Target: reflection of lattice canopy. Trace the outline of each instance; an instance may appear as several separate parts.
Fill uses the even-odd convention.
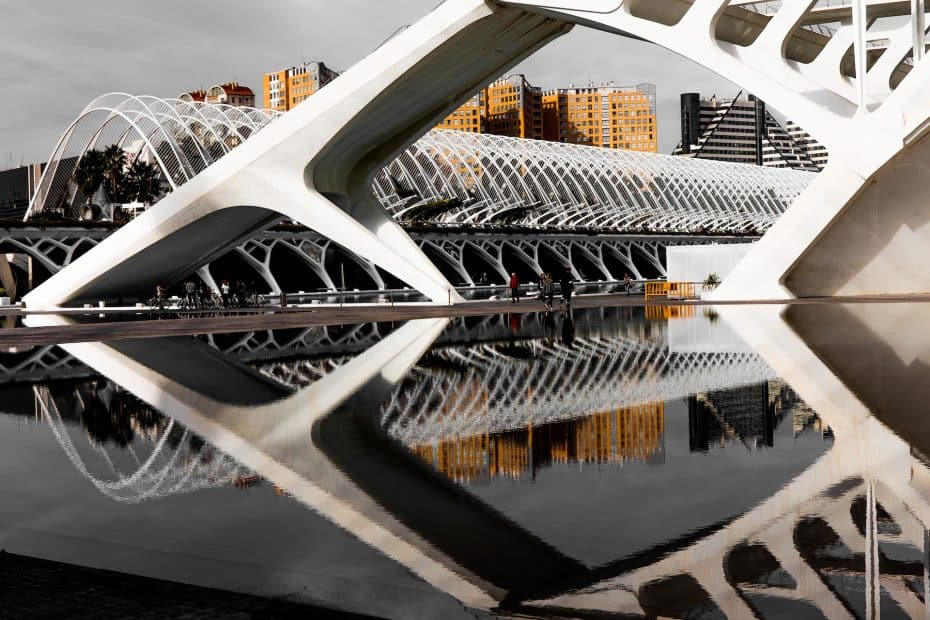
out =
[[[232,458],[209,445],[202,446],[198,437],[169,418],[165,418],[155,431],[123,448],[93,441],[87,433],[71,432],[47,387],[35,386],[34,391],[43,416],[55,437],[76,469],[102,493],[111,499],[124,503],[134,503],[207,488],[231,486],[241,479],[254,479],[254,473]],[[173,429],[178,434],[173,444],[168,441]]]
[[[508,356],[492,345],[443,349],[433,353],[446,365],[463,369],[456,374],[419,366],[405,384],[399,385],[381,414],[386,433],[408,446],[431,444],[451,439],[500,432],[573,419],[623,406],[681,398],[700,391],[758,383],[775,377],[761,357],[752,353],[671,353],[664,342],[644,342],[625,338],[576,340],[570,348],[555,341],[547,346],[537,341],[525,343],[530,354],[525,358]],[[486,377],[496,377],[491,384]]]
[[[374,191],[379,200],[399,219],[425,219],[447,223],[513,223],[536,226],[610,228],[686,232],[697,229],[720,230],[767,229],[814,177],[810,173],[581,146],[450,131],[431,131],[376,176]]]
[[[79,158],[88,151],[116,144],[129,153],[131,160],[142,158],[156,163],[172,191],[209,166],[278,116],[277,112],[224,105],[113,93],[99,97],[90,103],[64,133],[52,154],[30,210],[32,214],[58,206],[67,197],[68,185]]]

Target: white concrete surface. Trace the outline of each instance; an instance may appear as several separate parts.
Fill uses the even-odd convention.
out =
[[[717,274],[722,281],[752,249],[752,243],[738,244],[720,244],[698,245],[670,246],[666,249],[668,280],[676,282],[704,282],[710,274]]]

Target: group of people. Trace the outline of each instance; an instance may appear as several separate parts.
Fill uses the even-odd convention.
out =
[[[554,303],[556,280],[554,276],[547,272],[541,272],[539,280],[539,289],[541,297],[545,304],[546,310],[552,310]],[[574,288],[572,273],[569,267],[565,267],[558,279],[559,288],[562,295],[562,304],[567,307],[571,307],[571,299]],[[520,295],[519,289],[520,285],[519,278],[515,272],[512,272],[509,284],[512,303],[518,303]]]
[[[233,286],[227,279],[223,279],[219,286],[219,293],[224,309],[235,306],[244,307],[252,293],[244,281],[238,279]],[[202,307],[206,305],[206,301],[216,293],[208,289],[202,282],[198,283],[189,278],[182,284],[183,299],[193,307]],[[155,285],[155,303],[159,308],[163,308],[167,299],[167,288],[160,282]],[[254,291],[254,282],[252,287]]]

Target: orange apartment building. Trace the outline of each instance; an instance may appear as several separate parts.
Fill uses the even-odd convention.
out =
[[[436,128],[463,131],[471,133],[486,133],[521,138],[542,139],[543,131],[542,100],[542,91],[528,82],[524,76],[519,74],[500,78],[487,86],[439,123]]]
[[[522,74],[500,78],[478,93],[439,123],[436,128],[476,133],[481,133],[647,152],[657,152],[658,138],[655,103],[655,85],[641,84],[635,86],[595,85],[579,88],[558,89],[544,93],[529,83]]]
[[[315,61],[265,74],[263,78],[263,104],[265,108],[284,112],[291,109],[311,96],[321,88],[338,77],[339,73],[329,68],[322,62]]]
[[[543,105],[544,139],[559,142],[646,152],[658,152],[658,135],[655,104],[655,87],[651,84],[639,84],[635,86],[594,85],[549,91],[543,95]]]

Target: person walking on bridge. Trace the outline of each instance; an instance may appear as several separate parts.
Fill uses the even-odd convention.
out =
[[[509,283],[509,285],[511,296],[511,302],[515,303],[519,301],[519,279],[516,273],[512,272]]]

